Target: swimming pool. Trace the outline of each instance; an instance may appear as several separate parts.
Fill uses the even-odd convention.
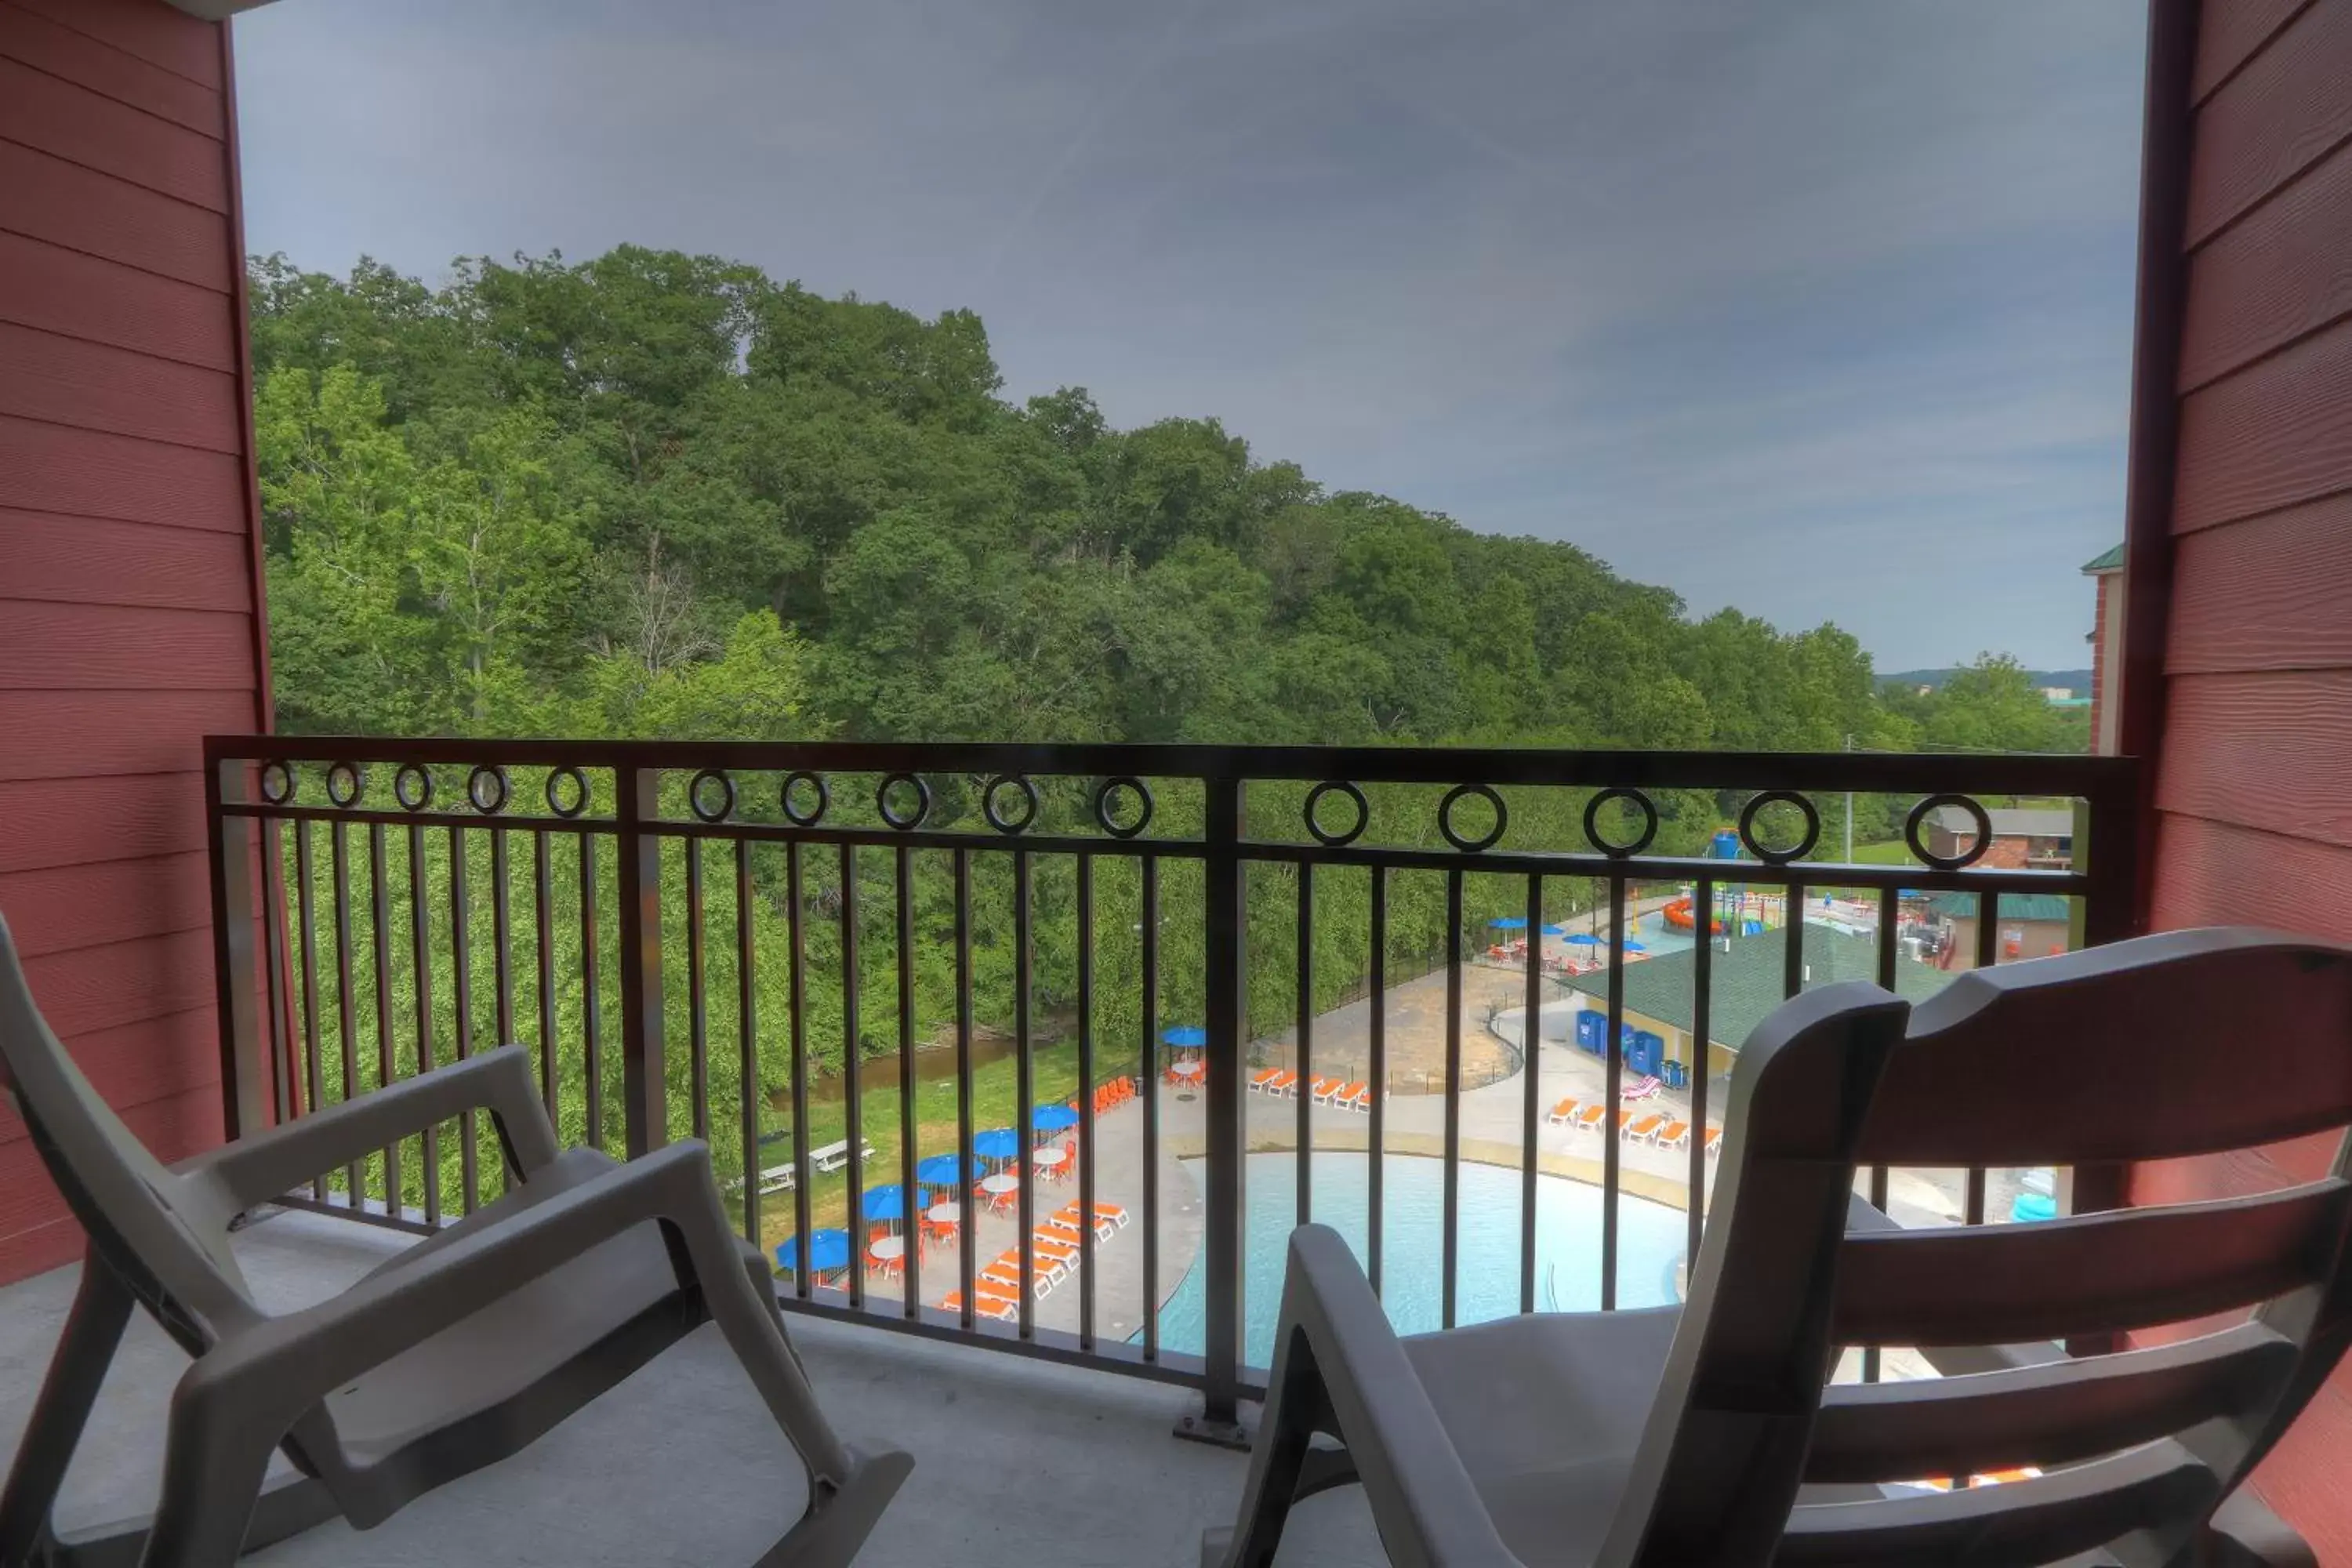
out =
[[[1383,1163],[1383,1302],[1400,1333],[1423,1332],[1441,1328],[1442,1160],[1390,1153]],[[1461,1168],[1457,1323],[1510,1316],[1519,1305],[1520,1173],[1515,1169],[1465,1162]],[[1547,1174],[1538,1184],[1536,1301],[1540,1310],[1587,1310],[1599,1309],[1602,1190],[1589,1184]],[[1247,1361],[1256,1366],[1270,1364],[1288,1235],[1295,1222],[1295,1163],[1289,1152],[1248,1155],[1244,1290]],[[1686,1215],[1672,1206],[1621,1194],[1617,1301],[1626,1308],[1675,1302],[1674,1278],[1686,1241]],[[1313,1218],[1338,1229],[1361,1262],[1368,1237],[1368,1156],[1333,1152],[1314,1156]],[[1200,1353],[1203,1342],[1205,1313],[1203,1268],[1198,1259],[1160,1312],[1161,1344],[1169,1350]],[[1197,1182],[1203,1179],[1202,1162],[1188,1161],[1185,1167]]]

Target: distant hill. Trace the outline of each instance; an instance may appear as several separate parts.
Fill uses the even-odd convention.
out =
[[[2077,696],[2086,698],[2091,695],[2092,671],[2088,669],[2029,671],[2029,677],[2036,686],[2049,688],[2064,687]],[[1907,687],[1926,686],[1940,689],[1957,671],[1954,668],[1911,670],[1883,675],[1879,679],[1883,686]]]

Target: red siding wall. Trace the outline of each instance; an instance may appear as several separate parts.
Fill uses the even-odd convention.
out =
[[[199,737],[268,721],[256,565],[231,86],[226,26],[196,21],[155,0],[0,0],[0,900],[46,1015],[96,1082],[161,1158],[173,1159],[219,1139],[221,1125]],[[66,1260],[79,1242],[14,1114],[0,1109],[0,1282]]]
[[[2352,0],[2203,0],[2196,43],[2182,242],[2186,262],[2178,326],[2178,426],[2169,516],[2134,534],[2134,550],[2170,543],[2170,603],[2164,625],[2151,920],[2158,929],[2239,921],[2288,927],[2352,941]],[[2260,1489],[2333,1563],[2352,1563],[2352,1494],[2342,1483],[2352,1445],[2352,1372],[2337,1377],[2258,1477]],[[2315,1174],[2334,1151],[2331,1138],[2228,1160],[2174,1163],[2137,1172],[2133,1194],[2146,1202],[2241,1193]]]

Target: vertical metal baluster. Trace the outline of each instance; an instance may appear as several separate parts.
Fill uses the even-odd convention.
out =
[[[338,1020],[342,1082],[341,1099],[347,1101],[359,1096],[354,984],[352,963],[353,936],[351,920],[347,828],[340,820],[331,825],[331,864],[333,881],[333,907]],[[354,1209],[364,1209],[365,1192],[363,1164],[356,1160],[346,1167],[347,1204]]]
[[[1238,1434],[1240,1379],[1246,1357],[1244,1250],[1247,1212],[1246,1123],[1240,1073],[1249,1026],[1247,969],[1248,865],[1241,851],[1246,829],[1246,783],[1235,773],[1221,773],[1205,778],[1205,991],[1207,1012],[1205,1176],[1202,1269],[1206,1314],[1202,1415],[1189,1428],[1228,1438]]]
[[[844,1097],[846,1139],[846,1215],[851,1264],[847,1269],[850,1306],[862,1309],[865,1298],[866,1241],[865,1237],[862,1097],[862,1027],[860,1015],[860,967],[856,845],[845,842],[840,847],[840,942],[842,965]]]
[[[490,878],[492,900],[495,1044],[501,1046],[517,1042],[511,964],[512,930],[510,900],[508,830],[502,827],[491,830]]]
[[[1784,1000],[1797,996],[1803,988],[1805,974],[1805,949],[1801,884],[1792,879],[1784,885]]]
[[[902,1249],[901,1259],[905,1317],[918,1319],[920,1308],[919,1190],[916,1184],[917,1143],[917,1086],[914,1012],[914,928],[911,851],[901,846],[895,854],[895,891],[897,906],[897,970],[900,1085]]]
[[[313,919],[313,865],[309,821],[298,820],[293,823],[298,884],[297,896],[299,926],[300,986],[303,1045],[309,1104],[314,1110],[325,1105],[319,1021],[317,954]],[[312,1200],[324,1203],[328,1191],[323,1173],[311,1182]]]
[[[1523,1314],[1535,1310],[1538,1140],[1541,1110],[1540,1096],[1542,878],[1532,873],[1528,877],[1526,922],[1528,936],[1522,1038],[1523,1103],[1522,1107],[1521,1256],[1520,1310]]]
[[[685,858],[689,1016],[689,1058],[691,1137],[707,1142],[710,1137],[705,952],[706,935],[702,858],[704,841],[687,837],[678,840]],[[743,1173],[748,1185],[754,1173],[748,1165]]]
[[[1976,937],[1976,967],[1990,970],[1998,963],[1998,931],[2000,893],[1989,887],[1979,895],[1979,918]],[[1984,1224],[1986,1212],[1987,1183],[1985,1168],[1977,1165],[1967,1171],[1964,1202],[1964,1220],[1970,1226]]]
[[[1159,1025],[1159,898],[1157,857],[1147,854],[1140,858],[1141,982],[1141,1047],[1139,1080],[1142,1102],[1144,1183],[1142,1199],[1144,1234],[1142,1257],[1144,1360],[1150,1363],[1159,1358],[1160,1138],[1159,1133],[1159,1075],[1155,1069]]]
[[[1700,877],[1694,889],[1694,935],[1696,941],[1692,1047],[1693,1101],[1688,1122],[1689,1176],[1688,1225],[1685,1261],[1685,1296],[1701,1252],[1706,1201],[1707,1103],[1711,1061],[1711,999],[1714,915],[1717,889],[1710,879]]]
[[[1385,1105],[1388,1094],[1385,1049],[1385,948],[1387,938],[1387,901],[1386,868],[1370,867],[1369,1005],[1369,1070],[1373,1094],[1368,1152],[1368,1279],[1376,1298],[1381,1290],[1382,1254]]]
[[[1093,859],[1083,850],[1076,857],[1076,915],[1077,952],[1078,1066],[1077,1111],[1079,1116],[1077,1146],[1079,1204],[1085,1221],[1079,1227],[1080,1300],[1079,1339],[1081,1351],[1091,1352],[1095,1348],[1096,1289],[1094,1215],[1096,1211],[1095,1155],[1095,1115],[1093,934]]]
[[[812,1170],[808,1130],[806,1016],[806,951],[805,911],[801,843],[786,842],[790,1075],[790,1095],[794,1175],[793,1200],[797,1258],[793,1275],[795,1294],[804,1300],[814,1289],[814,1270],[809,1267],[812,1250]]]
[[[283,842],[287,825],[278,819],[261,818],[255,825],[268,847],[264,879],[268,911],[264,935],[267,945],[265,970],[269,999],[271,1079],[275,1116],[280,1123],[301,1115],[299,1076],[290,1060],[296,1049],[293,1016],[293,980],[288,934],[289,912],[285,889]]]
[[[1616,1305],[1619,1239],[1618,1198],[1622,1178],[1620,1121],[1622,1092],[1625,882],[1622,875],[1609,878],[1611,921],[1607,993],[1608,1017],[1604,1063],[1606,1114],[1599,1131],[1603,1138],[1603,1189],[1601,1299],[1602,1310],[1613,1310]]]
[[[1461,1016],[1463,1004],[1462,933],[1464,916],[1464,873],[1456,868],[1446,872],[1447,952],[1442,1237],[1442,1329],[1455,1327],[1457,1308],[1458,1220],[1461,1145],[1460,1125]]]
[[[1898,950],[1897,936],[1899,904],[1896,889],[1887,888],[1879,894],[1879,925],[1876,950],[1876,982],[1883,990],[1895,991]],[[1868,1202],[1884,1213],[1888,1201],[1889,1172],[1885,1165],[1873,1166],[1869,1172]],[[1862,1381],[1874,1384],[1882,1379],[1882,1347],[1874,1344],[1864,1347],[1862,1364]]]
[[[760,1215],[761,1189],[760,1135],[761,1087],[757,1043],[754,905],[750,840],[738,838],[735,845],[735,887],[738,947],[739,1089],[746,1237],[766,1253]]]
[[[1034,1075],[1032,1030],[1033,946],[1032,914],[1032,864],[1026,851],[1014,851],[1014,926],[1016,1093],[1014,1114],[1016,1152],[1014,1169],[1018,1181],[1016,1194],[1020,1288],[1019,1336],[1025,1341],[1033,1336],[1035,1292],[1034,1239],[1034,1162],[1029,1158],[1034,1120]],[[1091,1215],[1082,1216],[1082,1224],[1092,1225]]]
[[[384,827],[380,824],[369,825],[372,938],[376,1016],[378,1086],[389,1085],[395,1080],[396,1068],[392,1022],[390,932]],[[402,1214],[404,1187],[399,1146],[395,1143],[383,1148],[386,1214],[396,1217]]]
[[[668,1142],[666,1021],[661,896],[660,769],[615,767],[613,772],[615,787],[616,953],[623,1142],[625,1157],[635,1159]]]
[[[434,1068],[432,983],[424,828],[413,823],[407,828],[408,873],[412,933],[412,957],[415,1016],[415,1070],[420,1077]],[[440,1216],[438,1127],[427,1124],[421,1131],[421,1194],[426,1224],[438,1225]]]
[[[601,1039],[598,916],[594,833],[583,830],[579,835],[580,923],[582,939],[583,1037],[585,1086],[586,1142],[593,1147],[604,1152]]]
[[[452,826],[447,832],[449,850],[449,881],[455,1055],[460,1060],[471,1055],[472,962],[469,925],[470,904],[465,829]],[[459,1118],[462,1199],[465,1213],[471,1214],[479,1206],[478,1118],[470,1109]]]
[[[1313,976],[1313,865],[1303,859],[1297,865],[1297,894],[1295,986],[1297,1058],[1300,1076],[1296,1093],[1296,1225],[1311,1223],[1312,1152],[1311,1109],[1314,1101],[1312,1068]]]
[[[541,829],[533,833],[534,912],[536,944],[537,1009],[539,1017],[539,1053],[542,1097],[551,1120],[561,1129],[558,1109],[560,1077],[555,1060],[558,1047],[552,933],[551,848],[549,833]]]
[[[973,1090],[971,1053],[974,1027],[971,949],[971,896],[970,851],[960,847],[952,851],[954,958],[955,962],[958,1139],[956,1150],[957,1164],[959,1279],[961,1300],[960,1325],[969,1333],[975,1324],[976,1228],[979,1199],[972,1179],[974,1130],[972,1113]]]

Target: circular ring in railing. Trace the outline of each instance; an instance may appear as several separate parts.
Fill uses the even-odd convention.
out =
[[[1442,798],[1438,813],[1441,834],[1459,851],[1475,853],[1491,847],[1502,837],[1507,823],[1507,808],[1501,797],[1492,787],[1484,784],[1466,784],[1454,786]],[[1484,837],[1473,839],[1457,832],[1451,821],[1453,810],[1462,800],[1473,797],[1482,798],[1490,804],[1495,818],[1492,827]]]
[[[782,813],[792,825],[803,828],[813,827],[822,819],[829,805],[829,793],[824,779],[815,772],[797,770],[783,775],[779,791],[779,804]],[[815,792],[814,807],[804,814],[795,808],[793,802],[795,789],[804,784]]]
[[[896,773],[884,777],[877,787],[876,808],[884,822],[895,830],[909,831],[920,826],[928,815],[931,805],[931,795],[928,785],[917,775],[908,773]],[[891,801],[894,791],[901,784],[910,787],[916,792],[916,805],[911,815],[902,815],[893,810]]]
[[[1611,858],[1626,858],[1639,854],[1653,843],[1661,821],[1654,802],[1641,790],[1624,786],[1612,786],[1597,792],[1589,802],[1583,816],[1584,831],[1591,845]],[[1606,805],[1618,800],[1632,802],[1643,814],[1643,826],[1631,842],[1620,845],[1607,840],[1600,829],[1600,813]]]
[[[551,770],[546,782],[545,795],[549,808],[559,817],[576,818],[589,807],[591,797],[590,786],[583,773],[577,766],[564,765]],[[568,778],[573,785],[574,797],[568,809],[562,802],[558,784]]]
[[[1796,861],[1811,851],[1820,837],[1821,823],[1817,808],[1803,795],[1785,790],[1768,790],[1752,796],[1744,807],[1738,820],[1738,834],[1743,845],[1757,858],[1769,865],[1782,865]],[[1753,825],[1763,808],[1778,802],[1795,805],[1804,816],[1805,827],[1797,844],[1785,849],[1767,850],[1756,835]]]
[[[1303,809],[1305,826],[1311,836],[1328,847],[1340,847],[1351,843],[1364,832],[1369,824],[1368,804],[1360,789],[1349,781],[1332,780],[1318,784],[1307,794]],[[1318,809],[1327,795],[1340,794],[1353,803],[1356,814],[1353,825],[1343,832],[1327,831],[1319,822]]]
[[[510,784],[504,768],[494,765],[481,765],[473,769],[467,779],[466,792],[468,800],[478,813],[484,815],[495,815],[503,810],[509,798]]]
[[[337,762],[329,766],[325,778],[326,794],[331,803],[340,808],[350,808],[357,805],[364,795],[365,775],[363,771],[348,762]]]
[[[729,775],[721,769],[705,769],[697,773],[689,783],[688,803],[693,815],[705,823],[717,824],[724,821],[732,814],[736,802],[735,788]],[[720,791],[719,803],[716,810],[706,809],[704,803],[704,787],[706,784],[716,784]]]
[[[394,775],[393,785],[394,797],[400,805],[411,812],[420,811],[431,803],[434,788],[433,779],[429,772],[419,764],[411,763],[402,764]]]
[[[1140,778],[1131,775],[1119,775],[1103,780],[1095,790],[1092,806],[1096,819],[1106,833],[1121,839],[1132,838],[1142,832],[1151,820],[1155,804],[1150,790]],[[1139,804],[1139,815],[1132,824],[1120,826],[1113,816],[1113,796],[1120,790],[1132,791]]]
[[[994,829],[1007,835],[1017,835],[1026,830],[1034,822],[1039,805],[1037,793],[1033,784],[1024,775],[1003,774],[991,779],[983,788],[982,807],[984,817]],[[997,792],[1007,787],[1017,790],[1024,803],[1022,813],[1017,818],[1008,818],[998,810]]]
[[[1975,863],[1988,853],[1993,842],[1992,827],[1986,809],[1971,796],[1956,793],[1940,793],[1925,797],[1909,811],[1903,833],[1908,847],[1925,864],[1940,870],[1958,870]],[[1976,837],[1973,846],[1961,855],[1948,857],[1937,855],[1925,847],[1918,833],[1931,813],[1949,805],[1964,809],[1976,822]]]
[[[295,773],[289,764],[281,761],[271,761],[262,764],[258,772],[257,784],[260,795],[264,803],[274,805],[287,805],[293,800],[296,788]]]

